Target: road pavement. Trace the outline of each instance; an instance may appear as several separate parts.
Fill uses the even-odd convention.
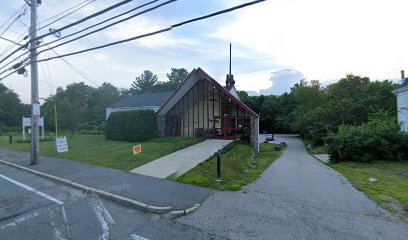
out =
[[[222,239],[204,231],[175,222],[158,215],[150,214],[101,198],[95,195],[72,188],[29,173],[6,166],[0,164],[0,239],[4,240],[13,239],[110,239],[129,239],[134,240],[157,239]],[[118,188],[124,187],[119,184]]]
[[[357,190],[340,174],[317,160],[308,154],[300,139],[290,135],[276,135],[277,140],[286,141],[289,145],[285,153],[268,168],[255,183],[249,185],[237,192],[217,192],[208,199],[204,203],[198,210],[189,215],[179,218],[177,221],[229,239],[374,239],[393,239],[397,240],[408,239],[408,224],[401,221],[380,207],[361,192]]]

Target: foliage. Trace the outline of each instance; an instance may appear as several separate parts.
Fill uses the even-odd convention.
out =
[[[100,166],[109,167],[128,171],[172,153],[173,149],[188,145],[192,145],[200,142],[200,139],[185,137],[167,137],[157,138],[143,142],[127,142],[106,140],[104,136],[96,135],[85,135],[78,134],[71,136],[67,136],[69,151],[60,154],[56,153],[55,141],[44,142],[40,142],[40,152],[42,156],[57,157],[79,161]],[[8,144],[8,136],[0,136],[0,145],[22,151],[29,152],[30,148],[29,143],[18,143]],[[142,152],[133,156],[132,147],[138,144],[142,144]]]
[[[105,120],[105,108],[117,101],[121,97],[118,89],[109,83],[104,83],[96,89],[82,82],[68,85],[65,90],[62,87],[57,89],[56,94],[46,99],[46,100],[42,107],[42,113],[45,119],[46,130],[47,129],[55,132],[55,106],[57,111],[58,129],[68,129],[72,135],[76,130],[84,130],[83,126],[87,124],[92,125],[96,128]],[[91,128],[87,128],[87,130],[91,130]]]
[[[0,128],[5,127],[16,126],[21,125],[21,118],[24,116],[28,116],[30,112],[30,108],[29,105],[22,104],[18,96],[13,90],[9,89],[4,85],[0,82]]]
[[[105,132],[106,132],[106,138],[111,140],[130,141],[143,141],[154,138],[158,136],[158,128],[156,116],[155,112],[152,110],[138,110],[120,111],[112,113],[107,120]]]
[[[383,81],[371,81],[366,77],[362,77],[350,74],[336,82],[327,86],[322,86],[319,81],[313,80],[309,82],[302,80],[291,88],[290,93],[285,93],[279,96],[249,96],[244,92],[238,92],[242,101],[253,110],[261,115],[260,122],[260,131],[266,130],[273,133],[290,132],[300,133],[303,137],[311,139],[314,145],[323,145],[325,137],[332,132],[337,132],[340,125],[344,124],[359,125],[368,121],[369,116],[378,112],[385,111],[390,113],[391,117],[396,117],[396,99],[392,92],[396,85],[387,80]]]
[[[137,94],[154,92],[153,90],[154,86],[158,83],[158,77],[149,70],[144,70],[142,74],[138,77],[137,76],[135,80],[131,85],[131,86],[130,90],[132,94]]]
[[[395,119],[390,120],[382,118],[375,118],[360,126],[346,125],[341,125],[337,133],[330,133],[326,140],[328,152],[331,156],[331,161],[334,162],[348,161],[365,162],[369,162],[377,159],[380,160],[408,160],[408,134],[401,132],[399,127]]]
[[[137,77],[135,82],[133,82],[130,91],[133,94],[147,93],[158,92],[173,91],[186,79],[188,75],[188,71],[184,68],[171,68],[171,72],[166,74],[168,81],[158,81],[158,77],[149,70],[145,70],[140,77]]]
[[[201,163],[186,173],[177,178],[176,180],[183,183],[188,183],[220,190],[231,190],[236,191],[241,189],[241,187],[254,181],[261,175],[264,170],[270,166],[284,151],[275,152],[274,150],[275,144],[261,144],[260,151],[257,157],[255,159],[252,155],[252,148],[246,144],[238,141],[234,141],[225,149],[221,157],[221,182],[216,182],[216,159],[214,156]],[[174,175],[170,178],[176,178]]]

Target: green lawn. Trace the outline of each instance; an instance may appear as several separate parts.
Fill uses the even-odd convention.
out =
[[[69,152],[57,154],[54,141],[40,142],[40,152],[41,156],[46,156],[57,157],[81,161],[91,164],[119,169],[127,171],[164,156],[189,145],[195,144],[202,141],[196,138],[178,137],[172,137],[158,138],[144,142],[126,142],[106,140],[104,136],[98,135],[81,135],[77,134],[72,136],[67,135]],[[29,143],[18,143],[8,144],[8,136],[0,136],[0,145],[22,151],[29,152]],[[142,153],[135,155],[132,154],[132,146],[142,144]],[[15,137],[14,141],[21,138]]]
[[[271,144],[262,144],[258,155],[253,161],[251,146],[238,142],[233,142],[234,145],[232,149],[222,155],[221,170],[222,168],[221,182],[216,182],[216,158],[212,157],[201,163],[193,169],[177,178],[177,181],[184,183],[192,184],[219,190],[240,190],[242,186],[252,182],[258,178],[263,171],[283,153],[283,151],[277,152],[273,148],[277,145]]]
[[[333,164],[328,164],[328,165],[344,175],[347,179],[371,198],[381,204],[385,208],[396,213],[404,220],[408,220],[408,161],[403,162],[379,162],[367,163],[345,162]],[[367,180],[372,177],[377,178],[379,182],[373,183]]]

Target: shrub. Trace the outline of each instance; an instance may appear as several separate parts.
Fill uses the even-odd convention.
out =
[[[156,115],[153,110],[131,110],[125,111],[113,112],[109,117],[107,121],[105,130],[106,138],[111,140],[130,141],[143,141],[148,140],[154,138],[158,136],[158,128],[157,124]]]
[[[355,126],[341,125],[338,130],[337,134],[331,133],[326,139],[328,153],[331,155],[331,161],[334,162],[346,161],[369,162],[375,160],[408,160],[408,134],[401,132],[395,120],[374,119],[367,123],[365,123],[360,126]]]

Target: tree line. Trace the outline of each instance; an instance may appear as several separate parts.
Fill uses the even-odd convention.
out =
[[[390,81],[371,81],[367,78],[350,74],[334,83],[324,87],[319,81],[307,81],[303,80],[293,86],[289,92],[278,96],[273,95],[265,96],[250,96],[244,91],[239,92],[241,100],[249,107],[260,114],[260,130],[275,133],[300,133],[305,137],[310,138],[317,144],[322,144],[324,139],[329,133],[337,131],[341,124],[359,125],[368,121],[370,117],[378,113],[385,114],[391,119],[396,119],[396,99],[392,92],[396,85]],[[103,131],[105,119],[105,108],[122,98],[134,94],[175,90],[180,83],[187,77],[188,71],[183,68],[172,68],[171,72],[167,74],[168,81],[159,81],[157,75],[147,69],[132,82],[129,89],[120,89],[109,83],[104,83],[97,88],[89,86],[82,82],[70,84],[65,88],[58,88],[56,94],[46,99],[42,107],[42,114],[45,118],[46,130],[55,131],[54,110],[56,105],[58,116],[58,128],[66,129],[73,133],[79,130],[88,133]],[[30,106],[21,102],[17,94],[0,83],[0,126],[21,126],[21,116],[30,116]]]
[[[390,119],[396,119],[396,96],[391,92],[397,85],[389,81],[370,81],[369,78],[349,74],[337,82],[324,87],[318,80],[309,81],[302,80],[291,88],[290,93],[285,93],[279,96],[249,96],[244,92],[239,92],[241,100],[253,110],[261,115],[260,120],[260,131],[264,130],[274,133],[299,133],[305,137],[312,139],[315,144],[322,144],[325,137],[332,132],[337,132],[340,125],[360,125],[368,121],[370,117],[374,116],[379,113],[387,115]]]
[[[60,87],[56,89],[56,93],[45,100],[41,108],[41,113],[45,118],[45,126],[48,131],[55,131],[55,109],[57,109],[57,119],[58,129],[65,129],[72,133],[78,131],[89,134],[98,133],[102,133],[104,129],[105,115],[105,109],[122,98],[134,94],[168,91],[175,90],[180,83],[187,77],[188,71],[183,68],[171,68],[171,72],[166,74],[167,81],[159,81],[158,76],[149,70],[146,70],[132,82],[129,88],[118,88],[110,83],[104,83],[98,87],[94,87],[87,85],[83,82],[69,84],[64,88]],[[21,126],[21,117],[26,117],[30,116],[30,105],[22,103],[17,94],[12,90],[0,83],[0,130],[12,127]]]

